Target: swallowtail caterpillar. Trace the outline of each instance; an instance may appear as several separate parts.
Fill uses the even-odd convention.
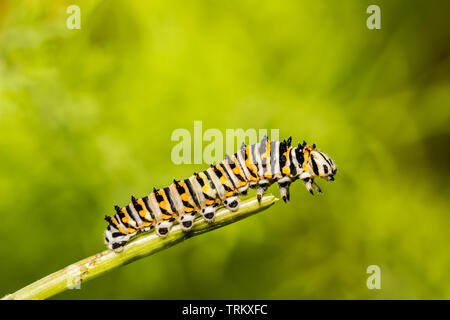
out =
[[[199,173],[195,173],[187,179],[175,181],[167,187],[153,190],[149,195],[138,199],[132,197],[130,203],[124,207],[115,206],[116,212],[112,217],[106,215],[105,220],[109,223],[105,232],[105,242],[109,248],[120,252],[131,237],[141,232],[148,232],[154,228],[157,234],[162,237],[166,236],[174,222],[180,223],[183,230],[187,232],[192,228],[196,214],[200,213],[207,222],[213,222],[217,208],[222,205],[232,211],[238,210],[240,202],[239,195],[246,195],[249,188],[256,188],[258,201],[271,184],[277,181],[282,199],[286,202],[290,200],[289,187],[292,182],[298,179],[302,181],[309,192],[314,195],[314,190],[321,193],[319,186],[313,181],[317,177],[330,181],[334,181],[334,176],[337,172],[336,166],[330,157],[316,148],[315,144],[309,146],[304,142],[294,147],[291,143],[291,137],[286,141],[271,141],[265,136],[262,141],[252,145],[244,145],[232,156],[228,156],[221,162]]]

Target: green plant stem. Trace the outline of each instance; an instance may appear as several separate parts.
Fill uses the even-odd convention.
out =
[[[233,212],[225,208],[218,210],[216,214],[216,220],[212,223],[207,223],[203,219],[197,218],[191,231],[187,233],[182,231],[179,225],[175,225],[168,236],[164,238],[160,238],[153,232],[148,234],[144,234],[127,244],[122,252],[118,253],[111,250],[107,250],[82,260],[66,267],[39,280],[17,291],[2,298],[11,300],[16,299],[45,299],[51,297],[68,289],[75,287],[104,273],[118,267],[168,248],[188,238],[202,234],[227,225],[266,209],[279,200],[271,194],[266,194],[262,199],[260,205],[255,197],[242,201],[238,211]]]

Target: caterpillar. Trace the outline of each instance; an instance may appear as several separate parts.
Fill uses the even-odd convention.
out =
[[[286,202],[290,200],[289,188],[291,183],[298,179],[302,180],[307,190],[314,195],[314,191],[322,192],[313,179],[317,177],[330,181],[334,181],[334,176],[338,171],[331,157],[316,149],[316,145],[309,146],[304,141],[295,147],[291,146],[292,138],[282,141],[270,141],[266,136],[259,142],[252,145],[242,144],[241,148],[232,156],[227,155],[225,160],[199,173],[195,173],[187,179],[176,181],[163,189],[155,189],[147,196],[137,199],[132,195],[130,203],[124,207],[115,206],[116,213],[112,216],[105,216],[108,225],[105,231],[105,242],[108,248],[117,252],[121,251],[130,238],[141,232],[148,232],[154,228],[157,235],[163,237],[167,236],[174,222],[180,223],[182,230],[187,232],[192,228],[196,214],[200,213],[203,219],[213,223],[216,209],[222,205],[232,211],[238,210],[240,202],[238,195],[246,195],[249,188],[256,188],[258,202],[270,185],[277,181],[282,199]]]

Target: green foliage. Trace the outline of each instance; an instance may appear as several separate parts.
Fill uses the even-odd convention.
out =
[[[335,182],[318,181],[325,194],[312,197],[299,182],[292,186],[290,204],[279,203],[268,211],[135,262],[56,297],[67,299],[97,298],[154,299],[266,299],[366,298],[371,299],[450,298],[449,213],[450,68],[449,49],[448,1],[374,1],[381,6],[381,30],[366,29],[366,8],[372,1],[75,1],[81,8],[81,30],[66,29],[68,1],[10,1],[0,1],[0,239],[0,297],[77,260],[103,250],[104,215],[113,213],[113,204],[127,205],[131,194],[142,196],[176,178],[184,178],[208,165],[176,165],[171,162],[171,134],[176,127],[192,130],[194,120],[202,120],[204,130],[211,128],[280,128],[280,136],[315,143],[335,160],[339,169]],[[373,264],[381,266],[381,290],[366,289],[366,267]],[[279,194],[274,186],[269,191]]]

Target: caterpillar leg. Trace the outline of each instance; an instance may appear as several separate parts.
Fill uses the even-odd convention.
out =
[[[107,242],[108,248],[113,250],[117,253],[122,252],[126,243],[128,242],[128,238],[127,240],[123,241],[108,243]]]
[[[229,210],[233,211],[237,211],[239,207],[240,201],[240,200],[237,195],[233,195],[233,196],[226,198],[223,203]]]
[[[157,223],[155,228],[158,236],[163,237],[167,236],[173,223],[167,220],[164,220]]]
[[[313,188],[313,180],[311,178],[307,178],[303,180],[304,183],[307,190],[313,195],[314,195]]]
[[[305,186],[309,192],[313,195],[314,195],[313,189],[319,193],[323,193],[322,192],[319,186],[315,183],[314,179],[310,178],[307,178],[302,181],[305,183]]]
[[[130,235],[126,234],[122,234],[119,230],[110,225],[105,231],[105,243],[109,249],[111,249],[115,251],[116,252],[121,252],[128,241],[130,237]]]
[[[257,192],[257,197],[259,204],[261,201],[261,199],[263,195],[266,191],[270,185],[270,184],[269,180],[265,179],[263,179],[258,181]]]
[[[312,180],[312,186],[318,193],[322,193],[322,191],[318,185],[317,185],[313,179]]]
[[[193,214],[185,214],[180,217],[179,221],[181,225],[181,227],[183,231],[189,231],[193,226],[195,217],[195,213],[191,213]]]
[[[278,180],[278,184],[280,192],[280,194],[284,202],[286,202],[290,200],[290,195],[289,188],[292,181],[291,180],[289,177],[284,177]]]
[[[317,184],[316,184],[311,176],[311,174],[307,172],[303,172],[298,178],[302,180],[304,183],[307,190],[313,195],[314,195],[313,188],[318,192],[321,193],[321,191]]]
[[[212,222],[214,221],[216,208],[215,206],[208,206],[203,209],[202,209],[201,213],[204,219],[208,222]]]

